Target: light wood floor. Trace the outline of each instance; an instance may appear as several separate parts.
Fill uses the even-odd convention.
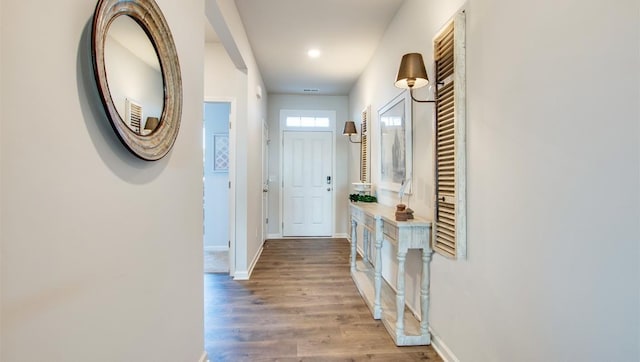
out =
[[[270,240],[266,242],[264,250],[249,281],[232,281],[227,274],[205,274],[205,346],[211,362],[218,361],[416,361],[422,360],[442,361],[431,346],[396,347],[381,322],[373,320],[369,311],[355,288],[349,273],[349,243],[344,239],[319,239],[315,240]]]

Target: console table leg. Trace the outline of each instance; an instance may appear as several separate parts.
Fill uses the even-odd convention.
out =
[[[353,274],[356,270],[356,258],[357,248],[356,250],[357,244],[357,221],[354,219],[352,219],[351,224],[351,242],[350,269]]]
[[[405,299],[405,265],[407,250],[403,250],[399,246],[397,254],[398,267],[397,282],[396,309],[397,309],[396,334],[399,340],[404,334],[404,321]]]
[[[375,243],[376,253],[375,261],[374,284],[375,293],[374,310],[374,319],[380,319],[382,315],[381,299],[382,279],[382,254],[383,232],[383,221],[377,217],[376,222],[376,231],[375,235],[376,239]]]
[[[370,239],[369,232],[367,228],[364,228],[363,233],[363,260],[365,263],[369,262],[370,244]]]
[[[432,256],[431,250],[427,249],[422,251],[422,270],[421,293],[421,321],[420,325],[421,335],[426,336],[428,335],[428,328],[429,324],[428,321],[429,299],[430,273],[430,263]]]

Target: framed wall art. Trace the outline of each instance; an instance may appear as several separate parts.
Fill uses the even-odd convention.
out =
[[[412,132],[411,99],[408,91],[404,91],[378,110],[378,121],[380,129],[379,149],[380,171],[380,188],[398,192],[405,181],[411,178],[412,170]]]

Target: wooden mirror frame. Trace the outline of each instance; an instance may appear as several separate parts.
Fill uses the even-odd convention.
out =
[[[142,159],[150,161],[159,160],[167,154],[176,140],[180,125],[182,109],[182,88],[181,73],[175,45],[169,28],[163,14],[154,0],[99,0],[94,14],[92,30],[92,54],[94,73],[99,93],[111,125],[121,141],[133,154]],[[158,56],[163,80],[164,101],[159,125],[151,134],[141,135],[134,132],[126,125],[121,116],[117,111],[110,92],[107,77],[104,54],[105,42],[111,24],[118,16],[128,16],[138,23],[148,36]]]

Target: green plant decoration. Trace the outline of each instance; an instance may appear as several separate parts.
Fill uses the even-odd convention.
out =
[[[355,202],[366,202],[370,203],[377,202],[377,198],[375,196],[367,195],[354,194],[350,194],[349,197],[350,201]]]

